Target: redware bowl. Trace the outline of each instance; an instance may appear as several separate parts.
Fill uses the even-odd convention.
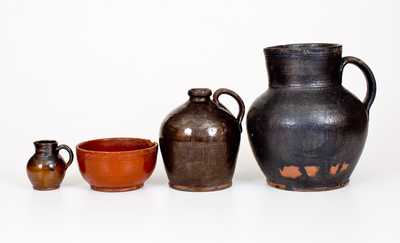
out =
[[[144,183],[151,175],[155,167],[158,147],[157,143],[145,139],[133,138],[106,138],[87,141],[78,144],[76,148],[79,167],[81,173],[84,178],[90,185],[93,190],[111,192],[118,192],[134,190],[142,187]]]

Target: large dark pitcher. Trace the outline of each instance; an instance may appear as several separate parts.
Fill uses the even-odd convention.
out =
[[[326,190],[338,188],[346,185],[359,159],[366,141],[370,108],[374,100],[376,92],[376,86],[373,74],[368,66],[358,58],[352,57],[342,57],[342,46],[335,44],[296,44],[271,47],[264,49],[269,77],[269,89],[260,96],[253,104],[248,113],[247,120],[247,128],[250,141],[254,154],[270,185],[281,189],[307,191]],[[360,68],[365,75],[368,89],[366,97],[362,102],[341,85],[344,66],[350,63]]]

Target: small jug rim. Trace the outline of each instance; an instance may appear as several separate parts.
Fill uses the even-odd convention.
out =
[[[55,140],[48,139],[44,139],[42,140],[38,140],[33,143],[36,145],[44,145],[57,144],[57,141]]]

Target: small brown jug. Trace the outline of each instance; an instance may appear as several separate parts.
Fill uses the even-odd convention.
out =
[[[160,147],[169,181],[170,187],[179,190],[196,192],[221,190],[231,186],[237,158],[242,130],[241,125],[245,110],[244,104],[241,98],[234,92],[228,89],[219,89],[214,92],[213,100],[209,99],[212,93],[210,89],[192,89],[188,91],[189,100],[169,114],[161,126],[160,137]],[[231,114],[226,107],[219,102],[219,97],[223,94],[229,95],[235,99],[239,106],[239,113],[236,117]]]
[[[39,190],[51,190],[58,189],[64,177],[65,172],[72,162],[74,157],[72,150],[66,145],[58,145],[57,141],[51,140],[42,140],[34,142],[34,145],[36,150],[34,155],[30,159],[27,165],[27,173],[30,180],[32,184],[34,189]],[[63,159],[58,152],[62,149],[65,149],[69,154],[69,159],[66,164]]]

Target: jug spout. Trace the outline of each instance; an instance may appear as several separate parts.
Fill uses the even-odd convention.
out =
[[[189,98],[190,96],[190,101],[195,102],[206,102],[210,101],[210,97],[212,93],[210,89],[206,88],[193,88],[188,91]]]
[[[342,46],[337,44],[317,43],[310,43],[308,44],[293,44],[276,46],[265,48],[264,50],[269,78],[269,85],[271,88],[278,87],[319,87],[340,85],[341,80],[340,75],[340,66],[342,55]]]

